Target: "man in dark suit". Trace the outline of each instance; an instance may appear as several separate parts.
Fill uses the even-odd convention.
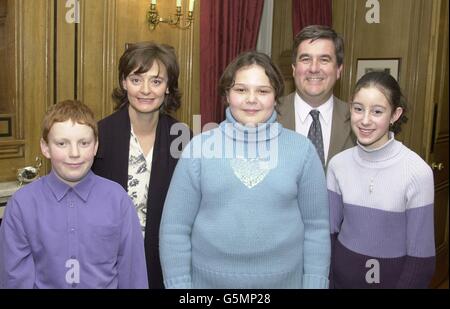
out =
[[[326,26],[312,25],[302,29],[295,38],[292,59],[293,76],[295,81],[296,91],[282,98],[278,120],[283,126],[309,137],[313,142],[323,163],[325,169],[330,159],[336,154],[355,145],[355,139],[350,127],[350,116],[348,104],[333,96],[333,88],[336,82],[340,77],[343,66],[344,51],[342,38],[332,29]]]

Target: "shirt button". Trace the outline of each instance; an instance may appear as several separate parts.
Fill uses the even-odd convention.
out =
[[[75,228],[71,228],[70,230],[71,232],[75,232],[76,229]]]

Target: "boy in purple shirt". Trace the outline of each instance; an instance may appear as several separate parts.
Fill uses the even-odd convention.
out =
[[[148,288],[143,239],[135,209],[127,194],[120,185],[95,175],[90,170],[98,146],[97,135],[97,126],[92,111],[85,105],[76,101],[64,101],[53,106],[44,117],[41,144],[42,154],[51,161],[52,167],[51,173],[22,188],[13,195],[8,202],[4,218],[0,227],[0,288]]]

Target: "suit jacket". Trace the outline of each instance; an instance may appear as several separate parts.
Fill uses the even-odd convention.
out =
[[[180,135],[170,135],[170,126],[178,121],[167,115],[160,115],[157,127],[153,155],[147,203],[147,216],[145,230],[145,251],[147,266],[147,272],[149,283],[149,288],[164,288],[163,279],[159,255],[159,230],[162,211],[169,185],[177,160],[170,155],[170,143]],[[127,191],[128,175],[129,145],[131,131],[131,127],[127,104],[126,106],[100,121],[98,125],[99,129],[99,147],[92,168],[93,172],[98,175],[119,183]]]
[[[356,139],[351,130],[350,121],[349,105],[335,97],[333,99],[334,104],[333,108],[332,123],[329,149],[327,159],[327,165],[331,158],[338,153],[344,150],[352,147],[356,145]],[[282,98],[281,99],[280,113],[277,120],[286,128],[295,131],[295,114],[294,101],[296,92],[292,92],[292,93]]]

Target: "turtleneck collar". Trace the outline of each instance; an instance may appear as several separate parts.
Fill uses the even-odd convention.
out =
[[[402,148],[403,144],[399,141],[395,140],[393,132],[389,132],[389,139],[386,143],[379,147],[375,149],[370,149],[364,146],[357,142],[357,153],[360,158],[368,163],[372,163],[386,161],[392,159],[399,154]]]
[[[245,126],[237,121],[232,114],[229,107],[226,110],[226,120],[221,123],[220,126],[225,135],[237,141],[252,142],[261,142],[270,140],[276,138],[281,132],[282,126],[276,121],[277,117],[277,112],[274,110],[270,118],[264,123],[258,124],[254,127]]]

